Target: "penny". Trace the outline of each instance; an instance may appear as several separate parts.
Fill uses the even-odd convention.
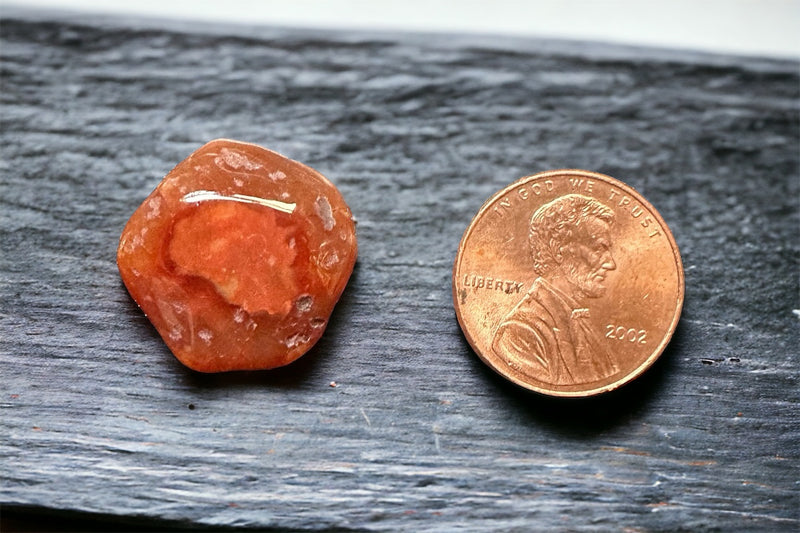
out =
[[[563,397],[585,397],[613,390],[640,376],[662,353],[675,330],[683,305],[684,277],[679,251],[671,232],[658,212],[636,190],[609,176],[582,170],[556,170],[525,177],[497,192],[480,209],[461,239],[453,270],[453,298],[457,317],[468,343],[486,364],[511,382],[538,393]]]

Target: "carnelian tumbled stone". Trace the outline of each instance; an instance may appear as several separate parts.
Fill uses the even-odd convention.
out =
[[[124,284],[177,358],[185,365],[200,372],[267,369],[288,364],[307,352],[319,339],[353,269],[357,252],[353,215],[335,186],[319,173],[302,164],[255,145],[231,140],[216,140],[206,144],[173,169],[132,215],[121,235],[116,259]]]

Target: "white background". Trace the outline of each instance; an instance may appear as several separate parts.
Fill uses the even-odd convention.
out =
[[[214,0],[20,0],[12,1],[0,0],[0,6],[8,5],[46,10],[51,9],[165,18],[319,28],[345,29],[398,30],[495,34],[588,40],[738,54],[800,58],[800,0],[551,0],[525,1],[499,0],[279,0]]]

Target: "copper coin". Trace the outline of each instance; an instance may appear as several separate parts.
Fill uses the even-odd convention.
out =
[[[670,230],[655,209],[636,190],[609,176],[582,170],[556,170],[525,177],[499,191],[484,204],[467,229],[460,243],[453,271],[453,297],[457,317],[468,342],[483,361],[509,381],[536,392],[560,397],[583,397],[610,391],[640,376],[661,355],[678,323],[683,303],[684,277],[679,251]]]

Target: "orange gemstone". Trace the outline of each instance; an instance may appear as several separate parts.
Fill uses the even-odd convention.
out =
[[[121,235],[116,261],[125,285],[178,359],[185,365],[200,372],[267,369],[288,364],[307,352],[319,340],[353,269],[357,251],[353,215],[335,186],[313,169],[258,146],[229,140],[216,140],[206,144],[173,169],[130,218]]]

